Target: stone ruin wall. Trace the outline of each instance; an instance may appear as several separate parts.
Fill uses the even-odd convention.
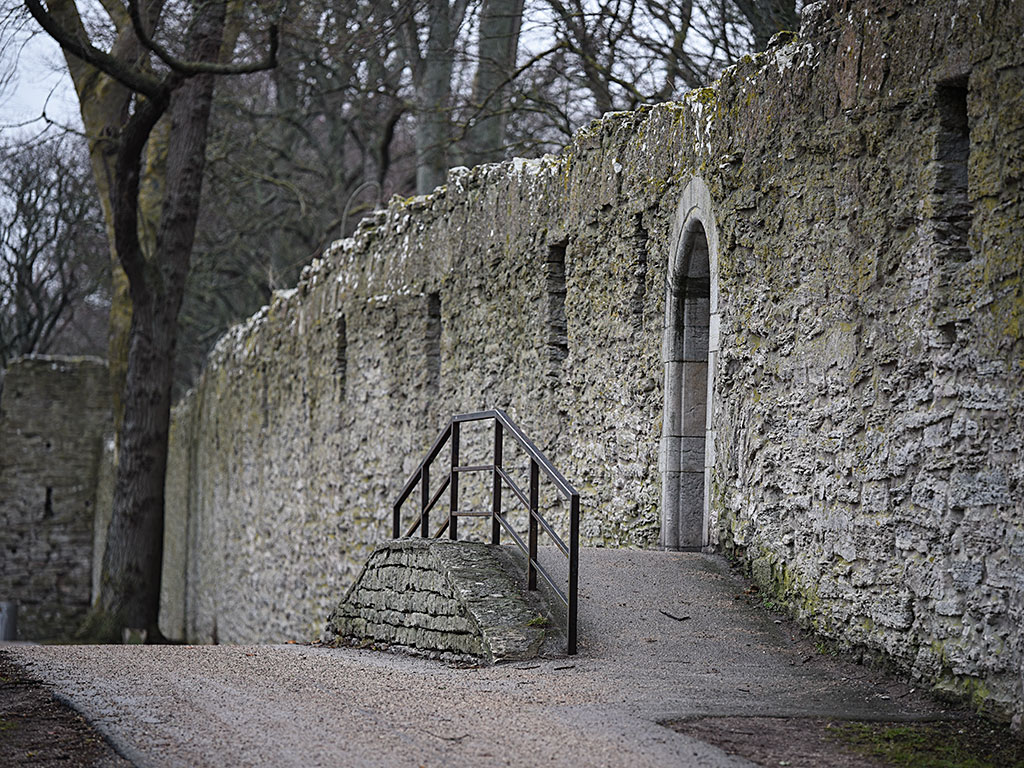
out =
[[[670,104],[605,117],[577,135],[559,156],[451,172],[447,186],[424,198],[395,201],[307,269],[299,285],[222,339],[195,390],[176,410],[171,454],[164,632],[193,641],[267,641],[313,637],[373,546],[389,535],[390,503],[451,413],[504,406],[583,493],[583,541],[590,546],[657,547],[662,516],[659,453],[664,393],[662,349],[668,272],[680,198],[693,182],[707,188],[717,241],[718,349],[713,358],[710,544],[746,564],[762,586],[825,636],[883,656],[914,675],[1008,715],[1024,713],[1024,518],[1022,289],[1024,140],[1024,55],[1004,19],[1024,17],[1022,2],[923,2],[897,12],[880,3],[830,1],[809,6],[799,36],[729,70],[718,83]]]
[[[920,6],[902,14],[836,6],[818,12],[825,45],[796,42],[790,63],[779,62],[781,90],[764,83],[756,93],[757,117],[725,111],[719,128],[737,138],[740,157],[724,169],[719,224],[724,245],[719,264],[724,307],[715,411],[718,450],[714,487],[718,543],[751,563],[754,576],[827,637],[879,652],[913,674],[1001,711],[1021,715],[1024,660],[1024,459],[1024,345],[1022,341],[1024,238],[1021,180],[1024,175],[1024,65],[1011,36],[998,37],[999,18],[1023,18],[1020,2]],[[718,104],[731,106],[742,93],[719,91]],[[957,188],[961,163],[967,190]],[[750,152],[749,130],[761,137]]]
[[[196,391],[177,408],[171,460],[169,504],[187,548],[185,610],[178,612],[187,636],[199,640],[277,639],[315,635],[375,544],[390,536],[390,508],[394,497],[452,413],[504,406],[584,493],[584,540],[610,546],[654,546],[659,530],[660,341],[663,305],[656,269],[645,269],[646,242],[666,241],[675,200],[684,156],[681,107],[672,107],[606,120],[561,157],[454,173],[445,193],[394,205],[308,269],[297,289],[277,295],[270,306],[226,337],[213,353]],[[464,435],[463,456],[469,461],[474,440]],[[553,264],[564,259],[564,289]],[[592,178],[605,165],[599,186]]]
[[[95,497],[105,434],[109,425],[109,383],[106,363],[93,358],[38,357],[15,359],[3,373],[0,389],[0,600],[18,603],[18,637],[23,640],[70,640],[91,602]]]

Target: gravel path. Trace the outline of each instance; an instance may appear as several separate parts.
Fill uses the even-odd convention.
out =
[[[5,652],[77,708],[136,766],[469,766],[510,765],[751,766],[748,762],[659,723],[705,716],[752,716],[903,720],[943,717],[941,707],[881,673],[820,654],[789,622],[766,612],[720,557],[678,553],[585,550],[581,575],[581,655],[487,668],[459,668],[398,654],[297,645],[263,646],[10,646]]]

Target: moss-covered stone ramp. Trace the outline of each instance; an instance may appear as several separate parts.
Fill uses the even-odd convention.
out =
[[[544,638],[543,619],[529,607],[518,586],[506,571],[493,546],[478,543],[409,539],[387,542],[372,553],[359,576],[329,618],[326,630],[327,638],[364,639],[426,651],[449,652],[480,657],[492,662],[520,660],[536,656]]]

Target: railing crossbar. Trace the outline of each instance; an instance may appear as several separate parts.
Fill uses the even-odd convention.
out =
[[[544,517],[536,513],[532,513],[537,521],[541,526],[564,556],[569,557],[569,548]],[[530,511],[530,505],[529,500],[526,494],[514,481],[502,467],[493,467],[499,474],[521,503],[526,510]]]
[[[451,480],[450,476],[446,476],[441,485],[433,495],[425,508],[421,514],[425,514],[431,511],[450,484]]]
[[[513,539],[523,552],[528,552],[528,549],[524,541],[507,520],[504,515],[499,515],[497,518],[500,524]]]
[[[500,421],[505,428],[509,430],[516,441],[523,449],[531,459],[535,460],[543,471],[552,481],[561,494],[567,498],[577,493],[574,488],[562,474],[508,416],[501,408],[492,410],[463,414],[453,417],[452,421],[462,423],[470,421],[493,419]]]
[[[532,513],[534,517],[564,556],[569,557],[570,555],[569,548],[557,534],[543,517],[536,513]]]
[[[405,501],[419,482],[424,467],[430,464],[440,452],[451,435],[451,423],[449,423],[436,440],[425,458],[414,471],[409,478],[394,505],[397,509]]]
[[[532,562],[534,567],[538,573],[540,573],[551,588],[565,605],[569,606],[569,599],[539,562],[535,558]]]
[[[530,505],[529,500],[527,495],[515,482],[503,467],[496,467],[494,468],[522,504],[526,510],[530,510]]]
[[[555,592],[564,604],[569,605],[569,599],[539,562],[535,559],[529,557],[528,552],[528,548],[525,542],[508,522],[504,516],[497,516],[499,521],[523,552],[527,554],[527,558]]]

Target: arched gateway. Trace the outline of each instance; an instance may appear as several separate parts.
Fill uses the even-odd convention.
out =
[[[665,397],[660,458],[663,482],[661,543],[666,549],[697,550],[709,547],[709,500],[710,470],[713,465],[712,409],[715,362],[718,348],[718,287],[717,274],[718,238],[707,185],[695,176],[685,187],[675,218],[667,278],[666,317],[663,342],[664,385]]]

